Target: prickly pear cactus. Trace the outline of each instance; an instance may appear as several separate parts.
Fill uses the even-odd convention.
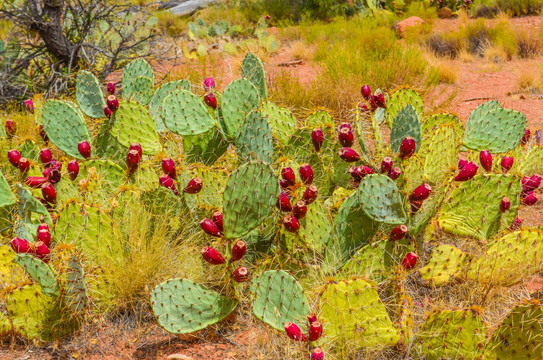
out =
[[[129,63],[123,70],[122,81],[123,97],[126,93],[124,92],[133,93],[133,89],[135,85],[139,78],[144,77],[152,80],[152,84],[154,84],[155,77],[153,71],[151,67],[145,59],[139,58]]]
[[[264,67],[260,59],[254,53],[248,52],[244,57],[241,68],[242,77],[250,81],[257,89],[259,93],[261,99],[267,99],[267,94],[266,77]]]
[[[145,76],[142,76],[137,78],[126,86],[123,85],[123,100],[128,100],[137,102],[143,105],[148,105],[154,93],[154,77],[150,78]]]
[[[199,162],[209,166],[214,164],[228,149],[229,143],[225,138],[222,132],[218,128],[214,127],[212,129],[202,134],[190,136],[183,136],[183,147],[189,163]]]
[[[255,316],[275,329],[280,331],[284,331],[284,325],[288,322],[294,322],[301,325],[310,311],[307,299],[300,284],[290,275],[284,271],[269,270],[252,279],[251,290],[253,294],[253,300],[252,305]]]
[[[229,239],[241,237],[247,234],[255,228],[273,212],[280,192],[279,181],[272,168],[267,164],[261,161],[251,161],[241,166],[232,173],[227,181],[225,190],[223,195],[224,233],[225,237]]]
[[[422,279],[436,286],[443,285],[467,272],[467,270],[469,263],[469,255],[452,245],[440,245],[433,249],[432,254],[427,265],[418,270]]]
[[[23,238],[25,238],[30,241],[33,241],[37,232],[37,225],[41,222],[39,218],[43,216],[44,220],[47,224],[52,225],[52,219],[50,214],[42,203],[34,197],[31,191],[18,184],[17,187],[17,191],[19,199],[18,206],[18,212],[22,226],[20,229],[24,233],[17,233]]]
[[[430,360],[439,360],[444,358],[451,359],[457,359],[461,358],[470,359],[477,359],[483,354],[486,341],[487,330],[481,319],[480,314],[475,310],[467,309],[465,310],[437,310],[430,314],[422,326],[417,335],[417,339],[416,354]]]
[[[489,243],[485,252],[473,265],[468,274],[469,277],[483,283],[497,283],[505,286],[509,286],[518,282],[542,270],[543,258],[543,229],[539,228],[526,228],[508,234]]]
[[[182,90],[191,91],[191,83],[187,80],[180,80],[166,83],[159,87],[155,92],[151,98],[149,104],[149,113],[153,119],[156,126],[156,130],[160,133],[164,132],[166,129],[163,119],[161,117],[162,103],[165,98],[172,93],[177,90]]]
[[[222,111],[227,133],[231,138],[236,138],[240,132],[243,126],[248,113],[258,107],[260,102],[260,96],[257,89],[255,87],[251,82],[245,79],[237,79],[228,85],[225,89],[222,95]]]
[[[390,127],[392,127],[394,120],[397,116],[406,106],[411,105],[419,116],[421,116],[423,112],[423,100],[421,96],[414,90],[409,88],[402,88],[393,92],[387,102],[386,117]]]
[[[7,207],[15,204],[17,200],[17,199],[15,195],[11,190],[4,176],[0,170],[0,208]]]
[[[236,146],[236,151],[240,160],[244,162],[252,160],[260,160],[264,162],[271,163],[273,159],[273,142],[272,131],[266,119],[259,110],[252,110],[247,116],[244,126],[235,140]]]
[[[416,150],[420,149],[420,145],[422,140],[422,134],[419,116],[413,106],[409,104],[398,113],[394,119],[392,126],[390,137],[390,145],[393,152],[399,152],[400,144],[405,137],[409,136],[415,139],[416,146]]]
[[[367,245],[357,250],[349,260],[342,268],[342,273],[346,276],[353,276],[365,278],[373,281],[380,282],[386,278],[389,272],[389,265],[386,261],[386,241],[379,241]]]
[[[516,162],[519,164],[514,164],[513,169],[517,171],[524,176],[530,176],[533,174],[539,174],[543,173],[543,147],[537,146],[532,147],[534,148],[529,149],[527,153],[521,155],[523,156],[514,157]]]
[[[520,142],[526,127],[527,120],[525,115],[516,111],[501,108],[497,102],[492,102],[483,104],[473,111],[467,121],[464,136],[464,145],[468,148],[476,151],[487,150],[493,153],[504,153],[516,147]]]
[[[111,135],[123,146],[127,148],[133,143],[139,143],[144,153],[149,154],[157,154],[161,149],[160,140],[156,131],[154,122],[146,109],[141,104],[133,102],[121,102],[115,116],[115,121],[111,129]]]
[[[262,114],[267,120],[272,130],[273,135],[277,138],[280,144],[284,144],[288,143],[289,139],[293,132],[293,129],[296,128],[297,121],[289,109],[282,108],[268,101],[263,101],[260,110]]]
[[[92,142],[86,125],[83,117],[79,110],[72,104],[68,102],[56,100],[48,100],[44,106],[42,117],[44,129],[51,142],[68,155],[78,159],[85,159],[79,154],[78,147],[79,142],[84,141]]]
[[[72,312],[74,314],[79,316],[84,313],[87,306],[88,297],[87,292],[87,282],[85,277],[85,273],[81,259],[75,254],[71,254],[67,261],[66,267],[63,270],[61,278],[62,294],[62,298],[64,302]]]
[[[421,208],[414,214],[409,217],[408,227],[410,236],[416,236],[424,230],[426,226],[439,209],[449,189],[449,186],[443,186],[433,190],[431,196],[423,203]]]
[[[219,294],[189,280],[185,279],[171,279],[160,284],[151,292],[151,305],[159,324],[170,333],[179,334],[191,333],[205,328],[222,320],[234,310],[237,305],[237,301],[220,295]]]
[[[2,291],[16,284],[24,283],[27,277],[24,270],[13,261],[17,255],[12,249],[9,245],[0,245],[0,290]]]
[[[424,164],[424,179],[432,186],[442,183],[445,179],[451,175],[451,169],[454,169],[458,160],[458,152],[461,140],[455,129],[450,126],[441,126],[429,133],[428,137],[423,140],[419,155],[423,158]],[[415,187],[421,184],[412,183]]]
[[[379,348],[396,345],[400,338],[398,330],[393,326],[385,307],[381,301],[377,292],[370,283],[362,279],[355,279],[347,281],[332,281],[326,285],[319,301],[320,318],[326,327],[326,336],[339,341],[345,340],[354,342],[358,347]]]
[[[104,117],[104,108],[106,105],[103,94],[98,81],[92,73],[84,70],[80,70],[77,75],[76,84],[76,100],[81,110],[86,115],[93,118],[100,118]]]
[[[534,299],[531,301],[519,304],[513,308],[496,330],[486,348],[490,350],[497,356],[497,359],[517,360],[524,359],[539,359],[543,358],[543,350],[540,343],[543,339],[543,314],[542,307],[538,300]]]
[[[184,136],[191,136],[204,133],[212,129],[215,124],[215,120],[211,116],[202,102],[197,96],[186,90],[177,90],[163,99],[162,106],[161,117],[168,129],[176,134]],[[193,120],[198,118],[198,122]]]
[[[30,254],[18,254],[14,259],[14,262],[21,266],[41,287],[43,294],[50,296],[59,296],[59,286],[55,275],[48,264]]]
[[[519,205],[519,194],[521,190],[520,180],[517,176],[507,175],[491,174],[487,175],[477,175],[471,180],[461,183],[448,197],[444,202],[440,212],[437,217],[438,226],[447,233],[463,236],[469,236],[479,239],[487,238],[501,230],[510,227],[516,216],[516,210]],[[506,213],[501,213],[499,207],[503,197],[508,197],[511,202],[511,209]]]
[[[403,202],[402,197],[395,182],[385,175],[373,174],[365,177],[361,182],[357,192],[362,208],[366,215],[374,221],[387,224],[398,225],[407,222],[407,216],[403,207]]]

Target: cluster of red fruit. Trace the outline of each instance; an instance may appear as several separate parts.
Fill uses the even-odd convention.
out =
[[[179,195],[176,185],[174,180],[177,180],[177,176],[175,163],[173,159],[169,158],[163,159],[161,164],[163,173],[159,178],[159,182],[160,186],[164,187],[171,190],[175,195]],[[196,194],[200,192],[203,186],[203,180],[199,177],[195,177],[189,181],[187,185],[183,189],[184,193],[192,194]]]
[[[10,242],[12,249],[17,253],[26,253],[31,254],[44,261],[48,262],[50,258],[50,252],[49,247],[51,243],[51,236],[50,232],[49,227],[46,223],[42,223],[38,225],[37,234],[37,241],[34,243],[29,243],[26,239],[22,239],[18,237],[13,238]]]
[[[370,107],[368,107],[366,103],[362,102],[358,104],[359,111],[364,112],[374,111],[378,108],[386,108],[386,101],[383,92],[377,92],[374,94],[372,94],[370,86],[366,84],[361,87],[361,93],[364,99],[369,103]]]
[[[213,92],[212,91],[215,87],[216,85],[214,79],[210,77],[209,77],[204,80],[204,88],[206,92],[206,93],[204,97],[204,101],[206,105],[215,110],[217,108],[218,104],[217,99]]]
[[[317,318],[316,314],[310,314],[307,316],[308,322],[308,332],[307,336],[303,333],[300,327],[296,324],[292,322],[287,322],[285,325],[285,330],[288,337],[295,341],[299,341],[304,342],[308,341],[310,342],[318,340],[322,336],[323,330],[323,326],[321,322]],[[315,348],[311,351],[310,360],[320,360],[324,359],[324,354],[321,348]]]
[[[299,220],[306,216],[308,210],[307,206],[314,202],[318,194],[318,190],[316,186],[312,184],[314,176],[312,168],[308,163],[305,163],[300,166],[298,171],[301,182],[306,188],[302,196],[301,200],[297,201],[293,207],[291,203],[292,192],[296,187],[296,178],[294,170],[290,167],[286,167],[281,170],[281,174],[280,185],[282,189],[277,201],[276,205],[279,210],[283,212],[288,212],[291,213],[283,217],[282,222],[285,229],[290,232],[294,233],[298,232],[300,225]]]

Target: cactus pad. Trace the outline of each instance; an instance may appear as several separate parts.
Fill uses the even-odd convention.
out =
[[[123,86],[123,100],[128,101],[128,100],[137,102],[143,105],[148,105],[154,93],[154,79],[147,77],[143,76],[137,78],[127,86]]]
[[[130,93],[133,89],[134,85],[140,77],[145,77],[151,79],[153,85],[155,79],[153,71],[151,67],[145,59],[139,58],[129,63],[123,70],[122,78],[122,82],[123,96],[125,95],[125,90]]]
[[[294,322],[300,325],[304,323],[306,317],[310,311],[307,299],[300,284],[290,275],[284,271],[269,270],[252,279],[251,290],[253,294],[253,312],[257,318],[268,324],[273,328],[280,331],[284,331],[284,325],[288,322]]]
[[[477,359],[483,354],[484,346],[486,342],[486,328],[482,321],[480,315],[474,310],[468,309],[466,310],[452,310],[434,311],[426,320],[419,331],[416,341],[418,342],[417,353],[426,359],[431,360],[439,360],[444,358],[451,359]]]
[[[400,144],[405,137],[409,136],[415,139],[416,146],[416,150],[420,149],[422,138],[422,134],[419,116],[413,106],[409,104],[397,114],[393,123],[390,136],[390,144],[392,151],[396,153],[399,152]]]
[[[15,204],[17,199],[16,198],[15,194],[11,191],[10,187],[1,171],[0,172],[0,208],[10,206]]]
[[[264,101],[261,106],[261,111],[264,117],[266,117],[269,124],[272,130],[273,134],[278,140],[280,144],[287,144],[292,133],[292,129],[296,128],[296,118],[292,115],[291,111],[285,108],[278,107],[278,106],[268,101]]]
[[[76,84],[76,100],[81,110],[88,116],[94,118],[100,118],[104,117],[104,108],[106,105],[103,94],[98,81],[92,73],[84,70],[80,70],[77,75]]]
[[[63,272],[61,277],[62,293],[62,298],[64,302],[74,314],[79,315],[83,313],[87,306],[87,284],[85,276],[85,272],[81,260],[76,254],[71,254],[67,261],[67,265]]]
[[[250,81],[255,87],[258,91],[261,99],[267,99],[267,94],[266,77],[264,67],[261,61],[254,53],[248,52],[244,57],[242,62],[241,71],[242,77]]]
[[[415,111],[419,116],[423,114],[423,100],[421,96],[414,90],[409,88],[403,88],[393,92],[390,96],[387,102],[386,117],[390,126],[393,127],[393,121],[397,116],[406,106],[411,105]]]
[[[236,138],[241,130],[245,121],[247,114],[258,107],[260,102],[260,98],[259,93],[252,83],[245,79],[237,79],[229,84],[225,89],[222,95],[222,111],[227,133],[231,138]]]
[[[320,318],[326,329],[326,336],[344,340],[353,340],[359,347],[379,348],[396,345],[400,338],[399,331],[395,329],[377,292],[370,283],[362,279],[355,279],[348,281],[329,282],[324,289],[319,302]]]
[[[519,204],[519,195],[521,188],[520,180],[517,176],[507,175],[489,174],[491,175],[477,175],[471,180],[461,183],[448,197],[443,204],[440,212],[437,217],[437,221],[440,228],[449,233],[462,236],[471,236],[478,239],[484,239],[511,225],[516,215],[516,210]],[[511,209],[506,213],[501,213],[499,207],[500,203],[504,196],[508,197],[511,202]]]
[[[185,279],[171,279],[160,284],[151,292],[151,303],[153,311],[160,325],[170,333],[179,334],[191,333],[205,328],[220,321],[232,312],[237,305],[237,301],[220,295],[219,294],[189,280]]]
[[[30,254],[19,254],[14,258],[14,262],[21,266],[41,287],[43,294],[50,296],[59,296],[59,289],[56,277],[50,267],[46,263]]]
[[[240,160],[244,162],[252,160],[260,160],[271,164],[273,155],[273,142],[272,131],[265,118],[259,110],[253,110],[248,114],[244,125],[235,141],[236,147],[236,151]]]
[[[34,197],[30,190],[26,189],[21,185],[17,183],[17,191],[19,198],[19,214],[23,221],[27,222],[32,222],[39,223],[40,215],[44,217],[44,221],[49,225],[52,225],[52,219],[50,214],[42,203]]]
[[[377,222],[396,225],[402,224],[407,221],[407,216],[403,207],[403,202],[401,194],[397,187],[396,183],[385,175],[373,174],[365,177],[361,182],[356,194],[360,197],[359,201],[362,205],[362,208],[368,217]]]
[[[448,245],[441,245],[433,249],[428,265],[423,267],[418,270],[422,278],[423,279],[437,286],[447,283],[454,278],[458,277],[466,270],[469,263],[469,255],[454,246]]]
[[[172,93],[177,90],[184,90],[191,91],[191,83],[187,80],[180,80],[166,83],[161,86],[156,90],[149,103],[149,112],[154,121],[156,126],[156,130],[161,133],[166,129],[166,127],[161,117],[162,103],[165,98]]]
[[[67,102],[55,100],[48,100],[44,106],[42,118],[44,129],[51,142],[64,152],[70,156],[79,159],[84,159],[80,154],[78,150],[78,143],[82,141],[87,141],[91,144],[91,139],[83,117],[79,110],[72,104]]]
[[[163,99],[162,106],[161,117],[164,123],[169,130],[176,134],[184,136],[191,136],[204,133],[212,129],[215,124],[215,121],[199,98],[190,92],[185,90],[177,90]]]
[[[252,161],[241,166],[232,173],[227,181],[225,190],[223,195],[224,233],[225,237],[230,239],[244,236],[254,229],[274,211],[276,202],[280,192],[279,181],[272,168],[266,163],[259,161]]]
[[[212,165],[228,150],[229,143],[225,138],[222,132],[218,128],[214,127],[212,129],[202,134],[191,136],[183,136],[183,148],[189,163],[200,162],[206,165]]]
[[[139,104],[134,102],[121,102],[115,116],[115,121],[111,129],[111,135],[123,146],[127,148],[133,143],[139,143],[144,153],[153,154],[158,153],[161,149],[159,138],[153,121],[146,108]]]

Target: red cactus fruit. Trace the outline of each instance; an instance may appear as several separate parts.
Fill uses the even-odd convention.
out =
[[[286,183],[289,186],[293,186],[296,182],[295,174],[293,169],[290,167],[286,167],[281,170],[281,174],[282,178]]]
[[[141,157],[137,150],[129,150],[129,151],[126,158],[126,163],[129,174],[133,174],[138,168]]]
[[[410,201],[410,209],[413,214],[417,213],[420,209],[422,207],[423,201]]]
[[[323,144],[324,140],[324,134],[321,128],[314,128],[312,132],[311,137],[314,148],[316,152],[319,152]]]
[[[529,143],[531,137],[531,133],[530,129],[525,129],[525,132],[522,138],[521,139],[521,144],[524,145],[528,144],[528,141]]]
[[[361,102],[359,103],[358,104],[358,109],[361,114],[364,114],[370,112],[370,110],[366,104]]]
[[[18,167],[21,173],[25,173],[29,170],[30,166],[30,163],[28,159],[26,158],[21,158],[18,163]]]
[[[454,181],[466,181],[472,179],[476,174],[478,170],[478,166],[475,162],[470,162],[462,168],[456,176]]]
[[[216,237],[220,237],[223,233],[218,229],[217,225],[211,220],[206,218],[200,222],[200,226],[205,233],[212,236]]]
[[[306,203],[302,200],[301,200],[297,202],[293,208],[292,211],[293,216],[297,219],[301,219],[306,216],[307,211],[307,207]]]
[[[77,178],[79,171],[79,164],[77,160],[72,160],[68,163],[67,167],[69,176],[72,181],[73,181]]]
[[[510,157],[504,156],[501,161],[501,165],[502,171],[505,175],[512,167],[514,162],[514,158],[512,157]]]
[[[51,235],[49,230],[42,229],[44,230],[39,230],[37,234],[37,241],[41,241],[48,247],[50,246],[51,240]]]
[[[532,191],[528,191],[530,192],[527,192],[525,197],[522,199],[524,205],[531,206],[536,204],[538,200],[538,198],[536,194]]]
[[[49,172],[47,176],[48,180],[53,184],[54,184],[58,183],[61,179],[61,172],[58,168],[54,168],[52,167]]]
[[[317,316],[313,313],[311,313],[308,315],[307,316],[309,327],[313,322],[318,321],[318,320]]]
[[[41,241],[37,241],[34,245],[34,252],[35,256],[45,262],[49,261],[50,255],[50,251],[47,245],[45,244]]]
[[[316,186],[312,185],[308,186],[310,187],[307,187],[303,195],[302,196],[302,200],[308,205],[314,202],[317,197],[318,193],[318,190]]]
[[[413,191],[409,196],[409,200],[412,201],[423,201],[427,199],[430,195],[432,190],[432,188],[429,184],[425,183],[423,183],[413,190]]]
[[[119,107],[119,102],[115,95],[109,95],[106,100],[106,104],[109,109],[113,113],[117,111]]]
[[[388,174],[389,178],[392,178],[390,179],[394,180],[398,179],[402,172],[400,168],[398,167],[393,167]]]
[[[89,143],[85,140],[78,143],[78,150],[82,157],[86,158],[84,159],[89,159],[91,156],[91,147]]]
[[[172,190],[175,195],[179,195],[179,193],[176,188],[174,181],[171,177],[165,174],[164,174],[159,177],[159,185],[168,189]]]
[[[541,182],[542,178],[538,175],[535,174],[530,177],[525,176],[522,180],[522,192],[524,193],[538,189],[541,184]]]
[[[47,177],[28,177],[25,179],[25,183],[30,187],[36,189],[41,188],[41,186],[49,181]]]
[[[49,225],[46,223],[40,223],[38,226],[37,230],[38,232],[42,230],[45,230],[50,231]]]
[[[480,152],[480,157],[479,155],[481,165],[485,171],[490,172],[492,169],[492,157],[491,153],[487,150],[484,150]]]
[[[108,82],[107,85],[107,91],[110,95],[114,95],[115,94],[116,86],[114,82]]]
[[[244,241],[238,240],[233,246],[231,251],[231,255],[230,262],[233,262],[241,260],[245,255],[247,250],[246,244]]]
[[[52,184],[48,183],[42,185],[41,190],[43,198],[46,202],[51,204],[55,204],[57,198],[56,191]]]
[[[216,85],[214,79],[215,78],[209,77],[204,80],[204,87],[205,91],[210,91],[216,87]]]
[[[223,232],[223,216],[222,212],[218,211],[217,211],[213,213],[212,218],[213,223],[214,223],[221,232]]]
[[[31,100],[33,99],[28,99],[23,102],[25,107],[27,111],[33,114],[34,114],[34,110],[35,110],[33,101]]]
[[[397,241],[402,239],[407,235],[408,229],[406,225],[399,225],[395,227],[394,227],[391,232],[390,234],[389,239],[393,241]]]
[[[51,168],[45,168],[43,171],[43,176],[47,178],[48,180],[51,172]]]
[[[29,243],[26,239],[23,239],[16,237],[10,241],[10,244],[13,250],[17,253],[30,253],[31,251],[31,247]]]
[[[52,153],[50,149],[48,148],[44,148],[40,150],[40,160],[46,167],[49,166],[52,159]]]
[[[416,144],[415,139],[409,136],[406,136],[402,141],[400,145],[399,152],[399,158],[402,159],[407,159],[409,158],[415,153],[416,149]]]
[[[355,182],[359,182],[362,180],[362,176],[361,175],[359,172],[359,167],[357,166],[351,166],[348,171],[349,171],[349,173]]]
[[[302,332],[299,326],[292,322],[287,322],[285,325],[285,330],[288,337],[295,341],[306,341],[306,338]]]
[[[310,360],[323,360],[324,358],[324,354],[322,349],[320,348],[314,348],[311,352],[310,356]]]
[[[319,339],[322,335],[323,331],[323,327],[321,322],[317,321],[313,321],[315,322],[312,322],[309,328],[308,335],[309,340],[311,341],[315,341]]]
[[[39,131],[40,137],[41,137],[43,141],[47,143],[49,139],[46,133],[43,125],[39,125]]]
[[[510,200],[508,197],[504,197],[501,201],[499,207],[501,212],[503,213],[507,212],[510,208],[511,204]]]
[[[209,107],[213,109],[216,109],[218,105],[217,99],[215,95],[211,92],[208,92],[204,97],[204,103]]]
[[[5,123],[5,128],[7,135],[11,137],[14,135],[15,135],[16,129],[16,123],[11,119],[7,119]]]
[[[465,165],[467,165],[469,162],[467,160],[463,159],[459,159],[458,164],[457,166],[460,171]]]
[[[112,111],[107,107],[107,104],[104,108],[104,114],[106,118],[110,119],[112,115]]]
[[[393,166],[393,159],[390,157],[384,157],[381,163],[381,173],[388,174],[391,170]]]
[[[313,181],[313,176],[314,176],[312,168],[309,163],[305,163],[299,166],[299,174],[301,181],[304,185],[310,185]]]
[[[279,180],[281,189],[285,190],[286,191],[290,191],[289,188],[289,186],[286,180],[282,179]]]
[[[370,99],[372,95],[371,89],[369,85],[366,84],[361,87],[361,95],[362,95],[364,99],[369,100],[371,100]]]
[[[346,128],[352,131],[352,129],[351,124],[347,122],[344,122],[340,124],[338,128],[338,131],[340,131],[345,128]]]
[[[292,206],[290,202],[290,200],[287,194],[283,192],[281,192],[278,198],[276,205],[279,210],[285,212],[291,212],[292,210]]]
[[[192,179],[191,179],[187,185],[183,190],[183,192],[190,194],[196,194],[200,192],[203,186],[203,182],[201,178],[200,177],[196,177]]]
[[[17,169],[19,166],[19,160],[21,160],[21,153],[16,150],[11,150],[9,151],[8,152],[8,159],[11,165],[15,166]]]
[[[363,178],[367,175],[373,174],[374,173],[372,169],[370,167],[363,165],[362,165],[358,167],[358,173],[360,174],[361,178]]]
[[[350,147],[353,145],[354,141],[354,137],[353,132],[349,129],[345,127],[340,130],[338,135],[338,139],[342,147]]]
[[[238,283],[242,283],[248,281],[249,279],[249,272],[247,268],[242,266],[239,266],[241,267],[236,268],[232,274],[231,276],[232,280],[233,280]]]
[[[378,107],[385,108],[386,108],[386,101],[383,93],[379,92],[375,97],[375,101]]]
[[[418,256],[413,252],[411,252],[407,254],[406,255],[402,261],[401,260],[401,265],[407,270],[409,270],[413,268],[416,264]]]
[[[141,144],[137,143],[132,143],[129,148],[129,152],[131,150],[135,150],[138,152],[140,159],[143,155],[143,152]]]
[[[359,160],[360,159],[360,155],[354,150],[352,148],[344,147],[339,150],[338,153],[341,159],[347,162],[355,162]]]
[[[300,225],[298,221],[294,216],[290,215],[286,215],[283,219],[283,224],[286,230],[292,233],[294,233],[298,232]]]
[[[203,247],[201,251],[201,254],[204,260],[209,263],[209,264],[214,265],[224,264],[226,261],[219,251],[211,247]]]
[[[523,222],[523,219],[519,217],[516,217],[510,227],[511,230],[516,230],[520,229],[521,226]]]
[[[174,160],[170,158],[165,158],[167,159],[163,159],[161,164],[163,172],[171,177],[171,178],[176,179],[177,177],[176,173],[176,169]]]

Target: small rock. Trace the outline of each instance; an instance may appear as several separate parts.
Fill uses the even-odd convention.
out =
[[[444,8],[439,9],[438,13],[438,17],[442,19],[447,19],[451,18],[452,14],[452,13],[451,9],[447,7],[442,7]]]
[[[194,360],[193,358],[182,354],[172,354],[167,357],[168,360]]]
[[[404,36],[407,29],[419,26],[425,25],[425,21],[419,17],[413,16],[412,16],[397,23],[395,27],[397,32],[400,37]]]
[[[521,94],[520,97],[521,100],[525,100],[526,98],[527,97],[523,94]]]

